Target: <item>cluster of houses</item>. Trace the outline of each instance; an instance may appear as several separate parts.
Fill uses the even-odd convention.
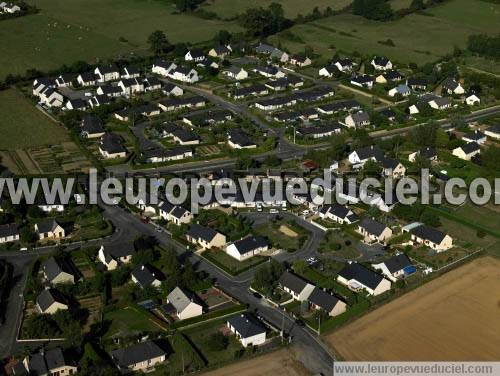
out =
[[[322,310],[332,317],[342,314],[346,311],[347,305],[345,302],[336,296],[325,291],[312,284],[292,273],[287,271],[279,278],[279,285],[286,293],[290,294],[293,300],[309,303],[312,309]]]
[[[48,219],[42,220],[34,224],[34,230],[38,238],[38,240],[43,241],[51,240],[56,241],[66,238],[66,233],[64,228],[53,217]],[[20,234],[18,226],[14,223],[0,225],[0,244],[18,241],[20,240]]]
[[[450,108],[453,104],[451,100],[431,93],[425,93],[428,87],[426,80],[418,77],[409,77],[405,79],[404,75],[395,69],[393,64],[388,58],[380,56],[376,56],[369,62],[377,74],[372,75],[356,72],[356,63],[349,58],[338,58],[320,69],[318,73],[320,77],[331,78],[341,74],[350,74],[349,83],[353,86],[361,88],[372,89],[376,83],[385,85],[390,84],[391,88],[387,90],[387,95],[393,98],[397,97],[404,98],[414,94],[419,97],[418,104],[410,106],[408,110],[410,114],[418,114],[420,111],[418,106],[429,105],[432,109],[443,110]],[[477,93],[472,90],[467,93],[462,83],[453,77],[449,77],[442,82],[442,94],[457,97],[462,97],[464,103],[471,106],[481,104],[481,99]]]

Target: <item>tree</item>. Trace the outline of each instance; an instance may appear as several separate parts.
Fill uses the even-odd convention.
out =
[[[439,227],[441,224],[439,216],[435,215],[434,213],[429,210],[424,210],[421,216],[420,220],[425,224],[432,227]]]
[[[20,238],[21,242],[26,243],[32,243],[36,241],[36,235],[33,229],[32,229],[30,225],[26,225],[20,229]]]
[[[220,45],[227,45],[231,40],[231,34],[229,31],[225,30],[220,30],[214,37],[214,42]]]
[[[167,51],[171,48],[171,46],[164,32],[160,30],[155,30],[157,31],[152,32],[148,38],[148,43],[150,47],[150,49],[155,55],[159,55],[166,52]]]

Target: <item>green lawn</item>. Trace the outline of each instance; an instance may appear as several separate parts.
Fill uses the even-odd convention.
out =
[[[57,68],[65,63],[70,64],[78,60],[83,60],[95,63],[100,60],[133,54],[144,54],[147,50],[147,38],[152,31],[159,29],[164,31],[171,42],[188,42],[192,43],[211,39],[214,34],[222,28],[232,31],[240,29],[235,23],[202,19],[187,15],[171,14],[176,9],[168,2],[156,0],[74,0],[70,1],[60,0],[28,0],[40,9],[40,13],[10,20],[3,21],[0,30],[0,38],[2,45],[0,56],[0,79],[9,73],[23,73],[30,68],[36,68],[44,71]]]
[[[259,225],[254,227],[253,231],[255,235],[266,237],[271,243],[273,248],[282,249],[293,252],[299,250],[306,241],[309,235],[309,232],[301,227],[294,223],[289,223],[283,219],[274,223],[265,224]],[[290,230],[296,234],[289,233],[286,233]]]
[[[259,6],[266,7],[272,2],[280,3],[283,6],[286,17],[293,18],[300,14],[304,15],[311,13],[315,6],[322,10],[329,6],[334,10],[338,10],[343,8],[350,4],[352,0],[317,0],[313,1],[295,0],[277,0],[273,1],[261,0],[255,0],[251,1],[245,0],[213,0],[213,2],[209,2],[203,9],[217,13],[218,17],[225,18],[233,17],[244,12],[246,9]]]
[[[226,319],[208,323],[208,324],[184,331],[182,332],[198,350],[207,361],[209,366],[225,363],[234,360],[236,352],[243,349],[235,336],[229,336],[229,342],[226,349],[219,351],[213,350],[210,345],[210,337],[224,327],[225,327]]]
[[[103,319],[106,321],[110,321],[110,326],[104,337],[109,338],[114,335],[118,334],[123,335],[139,332],[159,331],[161,329],[155,323],[142,312],[133,308],[127,307],[125,308],[120,308],[116,310],[105,314]]]
[[[481,33],[496,34],[500,32],[500,4],[494,4],[479,0],[451,0],[446,3],[432,8],[426,12],[430,15],[413,14],[396,21],[388,22],[371,21],[351,14],[344,14],[293,27],[280,35],[269,38],[275,43],[279,42],[293,51],[303,51],[305,46],[309,46],[325,57],[333,56],[336,48],[349,53],[357,51],[363,54],[383,54],[397,61],[406,63],[413,62],[420,64],[434,60],[448,53],[453,51],[454,46],[465,47],[469,35]],[[303,43],[298,43],[285,36],[290,32],[302,39]],[[392,39],[396,47],[385,46],[377,42]]]
[[[15,89],[0,91],[0,131],[2,136],[0,138],[0,150],[12,150],[60,143],[69,139],[66,130],[51,120],[41,112],[35,108],[32,102],[26,99],[21,92]],[[1,54],[0,59],[2,59],[3,54]]]
[[[207,259],[231,274],[236,275],[268,260],[268,257],[259,256],[255,256],[247,260],[241,262],[229,255],[223,251],[207,251],[202,254]]]

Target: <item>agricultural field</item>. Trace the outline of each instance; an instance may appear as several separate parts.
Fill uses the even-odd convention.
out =
[[[296,358],[295,355],[289,347],[272,353],[257,357],[253,359],[240,362],[206,373],[205,376],[231,376],[237,374],[241,376],[268,375],[281,376],[302,376],[309,375],[309,373]]]
[[[65,129],[53,121],[40,111],[35,108],[34,104],[24,97],[22,93],[16,89],[9,89],[0,92],[0,130],[2,136],[0,139],[0,150],[10,150],[23,149],[54,144],[54,142],[60,143],[68,140],[69,138]]]
[[[484,257],[464,265],[385,305],[326,337],[329,346],[343,359],[354,361],[484,361],[493,361],[498,357],[497,346],[500,340],[500,321],[498,321],[500,285],[498,283],[498,271],[500,267],[500,260],[490,257]]]
[[[201,19],[193,16],[174,14],[175,8],[169,2],[153,0],[75,0],[71,1],[57,0],[28,0],[41,10],[38,14],[3,21],[0,30],[0,38],[2,42],[2,52],[0,56],[0,80],[9,73],[24,74],[27,69],[34,68],[44,71],[57,68],[64,64],[70,64],[80,60],[96,63],[104,59],[148,53],[147,39],[151,32],[159,29],[164,31],[171,42],[185,42],[194,43],[209,39],[220,29],[234,31],[240,28],[233,22],[227,22]]]
[[[283,7],[286,17],[294,18],[299,14],[305,15],[311,13],[314,7],[318,7],[319,10],[324,10],[329,6],[336,11],[344,8],[350,4],[352,0],[317,0],[308,2],[301,0],[277,0],[276,3],[280,3]],[[248,8],[260,6],[262,7],[266,7],[272,2],[264,0],[255,0],[251,1],[243,0],[213,0],[202,7],[208,11],[215,12],[220,18],[230,18],[242,13]]]
[[[350,14],[343,14],[301,25],[294,26],[290,29],[270,38],[271,43],[278,43],[294,52],[303,51],[306,46],[312,47],[316,53],[320,54],[327,58],[339,50],[349,53],[356,51],[366,54],[381,54],[402,63],[414,62],[420,64],[433,61],[452,51],[454,46],[465,47],[469,35],[482,33],[495,34],[500,33],[500,4],[494,4],[479,0],[453,0],[432,8],[421,14],[413,14],[392,22],[380,22],[368,20],[364,18]],[[383,45],[379,43],[390,39],[394,42],[394,46]]]
[[[0,90],[0,112],[2,116],[0,120],[0,129],[2,136],[0,140],[0,163],[16,174],[50,174],[68,173],[78,171],[87,171],[91,164],[86,157],[75,143],[69,140],[69,136],[65,128],[52,120],[38,109],[17,89]]]

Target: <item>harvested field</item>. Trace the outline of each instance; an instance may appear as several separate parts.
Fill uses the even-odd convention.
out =
[[[498,345],[500,341],[500,322],[498,318],[500,311],[500,260],[490,257],[485,257],[473,261],[440,277],[363,317],[349,325],[326,337],[327,342],[332,349],[345,360],[384,361],[488,361],[498,360]]]
[[[309,374],[299,362],[294,357],[291,351],[287,349],[278,351],[246,361],[236,363],[205,374],[207,376],[231,376],[237,374],[240,376],[264,376],[268,375],[279,376],[300,376]]]

